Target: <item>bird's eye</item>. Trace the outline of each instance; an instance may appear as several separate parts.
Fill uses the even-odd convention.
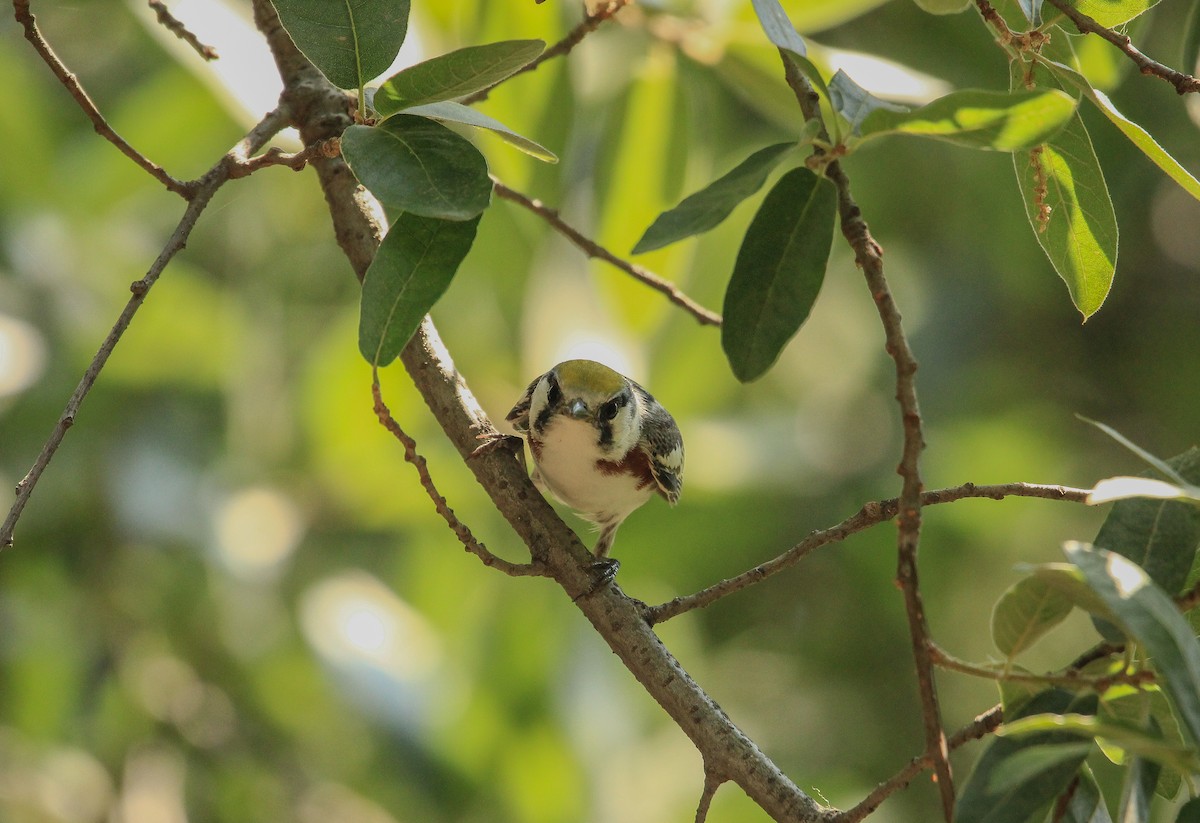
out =
[[[623,398],[619,396],[608,401],[601,406],[599,410],[599,419],[606,421],[611,421],[616,417],[620,408],[624,405]]]
[[[562,399],[562,393],[557,381],[552,374],[547,377],[548,386],[547,393],[547,401],[549,405],[555,405]]]

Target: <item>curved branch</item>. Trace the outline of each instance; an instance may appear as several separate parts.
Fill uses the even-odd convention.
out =
[[[767,579],[793,566],[813,551],[825,545],[841,541],[856,533],[894,518],[899,510],[898,498],[868,502],[855,514],[830,528],[814,531],[786,552],[737,576],[729,578],[693,594],[676,598],[663,604],[645,609],[645,618],[653,625],[696,609],[708,606],[720,599]],[[924,492],[921,498],[923,506],[947,503],[968,498],[981,498],[999,500],[1012,496],[1084,502],[1089,490],[1061,486],[1020,483],[985,485],[967,483],[960,486]]]
[[[1156,76],[1172,85],[1179,95],[1200,92],[1200,80],[1193,76],[1171,68],[1149,57],[1134,46],[1130,37],[1102,25],[1089,16],[1079,11],[1068,0],[1049,0],[1049,2],[1069,18],[1081,34],[1095,34],[1112,44],[1129,58],[1143,75]]]
[[[508,187],[493,176],[493,189],[498,196],[516,203],[537,215],[569,240],[588,257],[602,260],[629,274],[639,281],[665,295],[671,302],[684,309],[703,325],[719,326],[723,320],[720,315],[704,307],[688,296],[673,284],[641,266],[626,261],[588,238],[561,219],[557,211]]]
[[[90,120],[95,131],[115,146],[141,168],[147,172],[172,192],[189,199],[197,195],[197,184],[180,181],[136,150],[110,126],[73,73],[69,71],[42,36],[30,7],[30,0],[13,0],[15,20],[22,25],[25,37]]]

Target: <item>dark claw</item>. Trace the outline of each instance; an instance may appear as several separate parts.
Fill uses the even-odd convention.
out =
[[[613,581],[620,567],[620,561],[615,558],[607,557],[598,560],[591,564],[589,571],[592,581],[588,589],[575,597],[573,601],[592,595]]]

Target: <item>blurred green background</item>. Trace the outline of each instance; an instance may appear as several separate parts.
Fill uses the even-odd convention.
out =
[[[133,323],[27,508],[12,549],[0,555],[0,821],[465,821],[657,823],[692,820],[702,781],[700,757],[549,581],[504,578],[462,552],[371,410],[369,369],[356,351],[358,284],[336,246],[315,175],[272,168],[224,187]],[[880,140],[846,162],[854,192],[878,240],[919,361],[927,486],[1023,481],[1083,486],[1142,466],[1075,413],[1109,422],[1146,448],[1166,457],[1195,444],[1200,390],[1200,208],[1092,111],[1085,110],[1122,228],[1117,280],[1105,307],[1084,326],[1036,241],[1020,204],[1010,157],[911,139]],[[687,489],[676,511],[655,500],[626,522],[615,547],[625,591],[655,603],[736,574],[899,489],[893,375],[871,299],[840,237],[814,315],[764,380],[742,387],[728,373],[716,330],[703,327],[621,273],[589,261],[517,205],[496,200],[435,319],[460,369],[493,417],[500,420],[531,378],[569,355],[601,357],[649,387],[678,418],[687,444]],[[477,139],[497,177],[548,204],[618,254],[625,254],[655,215],[764,145],[796,134],[800,117],[747,3],[679,0],[631,7],[564,59],[505,84],[481,108],[560,154],[562,163],[547,167],[486,135]],[[11,488],[29,466],[102,338],[176,223],[183,207],[100,138],[8,20],[0,35],[0,487]],[[801,787],[837,806],[851,805],[921,750],[922,736],[902,600],[894,585],[894,528],[885,525],[817,553],[770,582],[662,626],[665,641],[702,685]],[[223,56],[208,66],[155,25],[143,3],[33,3],[47,37],[121,134],[179,178],[199,176],[273,104],[280,82],[239,1],[191,0],[171,7]],[[1105,512],[1045,500],[966,501],[927,510],[921,559],[923,592],[935,640],[960,658],[988,659],[990,604],[1016,579],[1015,564],[1061,560],[1060,541],[1092,538]],[[786,4],[820,60],[884,94],[928,96],[956,87],[1006,88],[1008,66],[975,13],[930,18],[909,2],[795,2]],[[575,3],[416,2],[404,61],[507,37],[558,39],[580,18]],[[518,561],[524,553],[395,366],[382,379],[395,416],[414,436],[455,510],[495,552]],[[1112,70],[1112,98],[1194,173],[1200,168],[1196,124],[1168,84],[1138,76],[1088,43],[1093,77]],[[716,310],[756,197],[711,234],[638,259]],[[1166,63],[1176,62],[1185,4],[1169,3],[1133,28],[1140,46]],[[994,684],[945,673],[939,679],[949,729],[996,702]],[[1050,636],[1023,662],[1035,669],[1062,666],[1095,638],[1081,617]],[[938,801],[926,774],[871,817],[879,822],[932,820]],[[767,820],[734,786],[717,793],[712,821]],[[954,756],[963,780],[979,743]]]

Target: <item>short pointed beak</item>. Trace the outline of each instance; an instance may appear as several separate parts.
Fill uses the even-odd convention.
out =
[[[588,410],[586,404],[581,400],[578,399],[571,402],[568,407],[568,411],[571,416],[576,419],[585,419],[588,415]]]

